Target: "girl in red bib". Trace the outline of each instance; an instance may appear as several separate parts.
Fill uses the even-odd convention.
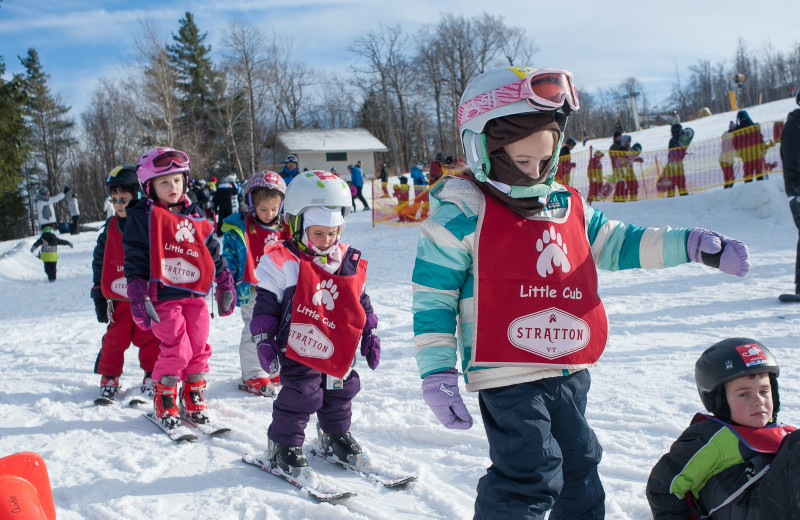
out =
[[[244,324],[239,347],[242,378],[238,388],[257,395],[272,396],[276,394],[279,377],[277,373],[270,374],[261,367],[250,331],[250,325],[256,300],[254,287],[257,282],[255,275],[255,269],[268,247],[290,238],[288,227],[283,225],[281,211],[286,188],[285,182],[279,174],[269,171],[262,171],[254,174],[245,185],[243,195],[245,204],[244,210],[228,217],[223,221],[222,230],[224,234],[222,255],[226,260],[237,287],[237,304],[240,308]]]
[[[275,364],[280,364],[282,386],[274,405],[264,463],[295,478],[314,478],[302,450],[305,429],[311,414],[316,413],[320,449],[327,457],[363,468],[369,466],[369,459],[350,433],[352,400],[360,388],[359,374],[352,368],[358,347],[372,370],[379,362],[380,342],[375,333],[377,321],[368,296],[364,291],[367,264],[360,251],[340,242],[345,216],[351,208],[351,197],[346,183],[334,174],[324,171],[308,171],[298,174],[287,187],[285,201],[285,220],[289,226],[292,239],[269,247],[256,268],[257,296],[250,329],[258,345],[258,354],[262,367],[269,372],[276,371]]]
[[[458,110],[459,131],[469,167],[458,177],[444,177],[431,188],[430,198],[437,203],[433,215],[422,224],[413,274],[414,350],[422,382],[423,397],[439,421],[450,429],[470,429],[473,420],[459,393],[457,366],[463,372],[467,391],[477,392],[492,464],[477,485],[475,520],[518,518],[549,519],[599,519],[604,517],[604,493],[597,469],[603,451],[585,416],[590,380],[588,368],[597,362],[605,348],[608,331],[606,313],[598,293],[597,269],[664,268],[692,261],[708,263],[727,273],[744,276],[749,268],[748,249],[743,243],[704,229],[645,228],[610,220],[587,203],[575,189],[554,181],[568,115],[580,106],[572,74],[563,70],[508,67],[488,70],[467,85]]]
[[[205,297],[211,289],[212,281],[217,283],[216,297],[220,315],[227,316],[233,312],[236,302],[235,286],[217,242],[211,237],[213,229],[200,208],[187,197],[189,158],[184,152],[167,147],[159,147],[148,151],[139,158],[137,175],[146,196],[128,211],[128,222],[123,233],[124,269],[134,322],[142,329],[151,329],[160,342],[160,351],[152,375],[155,385],[155,415],[167,431],[180,427],[180,415],[195,423],[209,423],[206,404],[203,394],[211,349],[207,342],[209,330],[209,318]],[[177,405],[179,380],[183,382],[180,394],[180,412]]]

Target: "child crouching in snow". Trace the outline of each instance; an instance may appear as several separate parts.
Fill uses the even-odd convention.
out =
[[[587,203],[576,189],[553,182],[568,115],[580,107],[571,72],[561,70],[512,67],[487,70],[467,85],[458,110],[459,131],[469,166],[462,177],[444,177],[429,193],[440,205],[421,227],[413,276],[415,355],[422,382],[423,397],[441,424],[454,429],[469,429],[473,421],[459,393],[457,364],[459,355],[467,390],[477,392],[492,464],[478,483],[474,519],[543,519],[550,509],[550,519],[603,519],[605,494],[597,470],[603,451],[585,416],[590,380],[588,369],[597,362],[606,344],[608,320],[597,290],[597,269],[666,268],[691,261],[703,262],[703,253],[722,254],[705,260],[727,273],[743,276],[749,271],[749,252],[743,243],[704,229],[645,228],[610,220]]]
[[[251,339],[250,325],[256,300],[255,287],[256,282],[255,269],[268,246],[290,238],[288,227],[283,225],[281,211],[286,189],[286,183],[279,174],[269,171],[262,171],[254,174],[243,187],[244,211],[235,213],[223,221],[222,230],[224,234],[223,247],[223,254],[237,287],[237,304],[240,308],[244,324],[239,347],[242,378],[239,387],[243,390],[260,395],[272,396],[278,391],[275,385],[279,380],[278,372],[270,374],[260,366],[255,343]]]
[[[800,431],[777,420],[780,405],[777,378],[781,369],[770,350],[760,342],[749,338],[728,338],[706,349],[695,364],[695,378],[701,401],[712,415],[696,414],[691,424],[653,468],[647,484],[647,497],[655,520],[703,518],[721,519],[800,519]]]
[[[139,158],[137,175],[146,196],[128,211],[128,220],[123,235],[124,269],[134,322],[142,329],[151,329],[160,342],[160,352],[152,374],[155,385],[155,416],[165,430],[173,430],[181,426],[180,415],[196,423],[208,423],[207,406],[203,394],[211,349],[207,342],[209,331],[209,317],[205,298],[213,282],[217,283],[216,299],[221,317],[231,315],[236,305],[236,288],[216,240],[212,238],[213,227],[205,218],[203,210],[187,197],[189,158],[184,152],[167,147],[150,149]],[[183,381],[180,395],[181,413],[177,407],[179,381]]]
[[[370,461],[350,432],[352,400],[360,389],[359,375],[352,367],[358,345],[370,368],[374,370],[379,363],[380,341],[374,332],[378,322],[368,296],[364,291],[367,264],[358,250],[339,241],[346,216],[351,207],[350,193],[346,182],[330,172],[310,171],[301,173],[287,186],[285,200],[285,219],[289,226],[292,239],[269,247],[256,268],[257,293],[251,328],[252,335],[258,340],[258,354],[263,368],[271,372],[275,361],[279,361],[282,386],[273,406],[272,422],[268,430],[268,447],[265,453],[266,464],[294,477],[308,474],[307,462],[303,453],[304,431],[311,414],[317,413],[317,429],[320,448],[326,456],[366,468]]]

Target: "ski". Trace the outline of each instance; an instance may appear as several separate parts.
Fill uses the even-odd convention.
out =
[[[358,495],[355,492],[337,489],[321,481],[320,477],[312,468],[308,467],[303,468],[299,475],[293,476],[284,472],[278,468],[270,468],[268,464],[258,455],[252,454],[245,454],[242,458],[243,462],[252,465],[289,483],[306,492],[310,496],[316,500],[322,502],[328,502]]]
[[[787,293],[785,294],[781,294],[778,298],[780,302],[800,302],[800,294],[793,294]]]
[[[398,475],[391,475],[371,468],[347,463],[333,457],[329,457],[317,449],[312,449],[310,453],[342,468],[355,473],[362,477],[371,479],[376,481],[388,488],[400,487],[416,480],[417,476],[412,474]],[[368,457],[363,454],[359,454],[367,459],[362,461],[365,465],[372,464]]]
[[[197,440],[197,436],[193,433],[185,426],[182,425],[175,428],[169,429],[165,427],[159,418],[155,417],[154,412],[149,412],[145,414],[146,418],[155,424],[170,437],[173,441],[193,441]]]
[[[132,397],[127,403],[127,405],[131,407],[135,407],[150,404],[154,403],[153,402],[152,398],[149,400],[144,399],[143,397],[137,397]]]
[[[277,397],[277,390],[273,384],[265,385],[264,390],[249,387],[243,383],[238,383],[238,388],[241,390],[251,394],[256,395],[273,398]]]
[[[107,406],[115,404],[115,400],[108,397],[102,396],[100,396],[94,400],[94,404],[98,406]]]
[[[232,429],[230,428],[219,424],[212,420],[205,423],[199,423],[193,420],[193,418],[188,414],[181,410],[181,419],[206,435],[211,436],[216,436],[228,432]]]

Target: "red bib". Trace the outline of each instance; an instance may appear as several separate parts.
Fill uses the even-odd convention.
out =
[[[208,293],[215,273],[215,265],[205,244],[206,239],[213,231],[212,225],[204,218],[196,218],[186,215],[174,213],[157,205],[153,205],[150,212],[149,229],[150,236],[151,280],[159,281],[166,286],[173,287],[204,295]]]
[[[344,276],[329,273],[311,261],[301,259],[293,307],[286,353],[288,357],[323,373],[342,378],[346,376],[352,364],[366,320],[366,313],[359,302],[365,284],[367,261],[359,259],[357,271],[354,275]]]
[[[107,299],[129,301],[127,293],[127,280],[124,275],[124,252],[122,244],[122,233],[119,227],[118,216],[113,216],[106,225],[106,239],[104,252],[100,286],[103,296]]]
[[[266,253],[267,247],[280,242],[291,237],[290,236],[287,228],[282,231],[264,229],[255,222],[251,214],[247,213],[245,216],[245,230],[244,235],[246,248],[248,253],[246,259],[243,275],[243,281],[254,285],[258,284],[255,275],[255,269],[261,258]]]
[[[697,423],[703,420],[711,420],[723,425],[728,428],[739,438],[741,442],[754,451],[762,453],[766,453],[777,454],[787,436],[797,428],[781,423],[771,423],[761,428],[755,428],[728,423],[714,416],[698,413],[693,419],[691,424]]]
[[[597,292],[597,275],[585,229],[585,218],[580,204],[571,204],[565,217],[559,221],[523,218],[503,205],[492,196],[484,196],[476,231],[474,268],[475,276],[473,339],[470,366],[546,366],[552,368],[575,368],[596,362],[604,350],[608,331],[607,316]],[[574,188],[566,187],[577,201],[581,199]]]

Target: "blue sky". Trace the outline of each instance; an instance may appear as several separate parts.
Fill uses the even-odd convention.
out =
[[[634,75],[656,102],[665,99],[678,73],[686,79],[689,66],[704,58],[714,63],[732,58],[739,38],[743,38],[751,50],[761,52],[768,46],[785,53],[800,41],[796,25],[798,9],[796,3],[780,0],[760,3],[738,0],[715,2],[675,0],[664,2],[618,3],[619,7],[593,0],[551,3],[546,13],[537,0],[511,0],[495,2],[472,0],[223,0],[210,2],[195,0],[158,1],[154,0],[4,0],[0,6],[0,54],[5,58],[7,73],[23,71],[17,56],[25,55],[29,47],[37,48],[53,89],[65,103],[74,107],[72,117],[77,117],[98,81],[120,76],[125,64],[136,55],[135,38],[141,34],[141,21],[148,18],[165,38],[177,29],[184,12],[191,10],[213,51],[219,51],[228,23],[243,19],[267,32],[292,40],[295,58],[315,68],[345,72],[354,59],[344,50],[354,38],[397,23],[412,34],[423,25],[437,23],[442,11],[472,17],[484,12],[504,16],[506,24],[524,27],[539,49],[532,65],[564,68],[573,71],[580,92],[611,87]]]

